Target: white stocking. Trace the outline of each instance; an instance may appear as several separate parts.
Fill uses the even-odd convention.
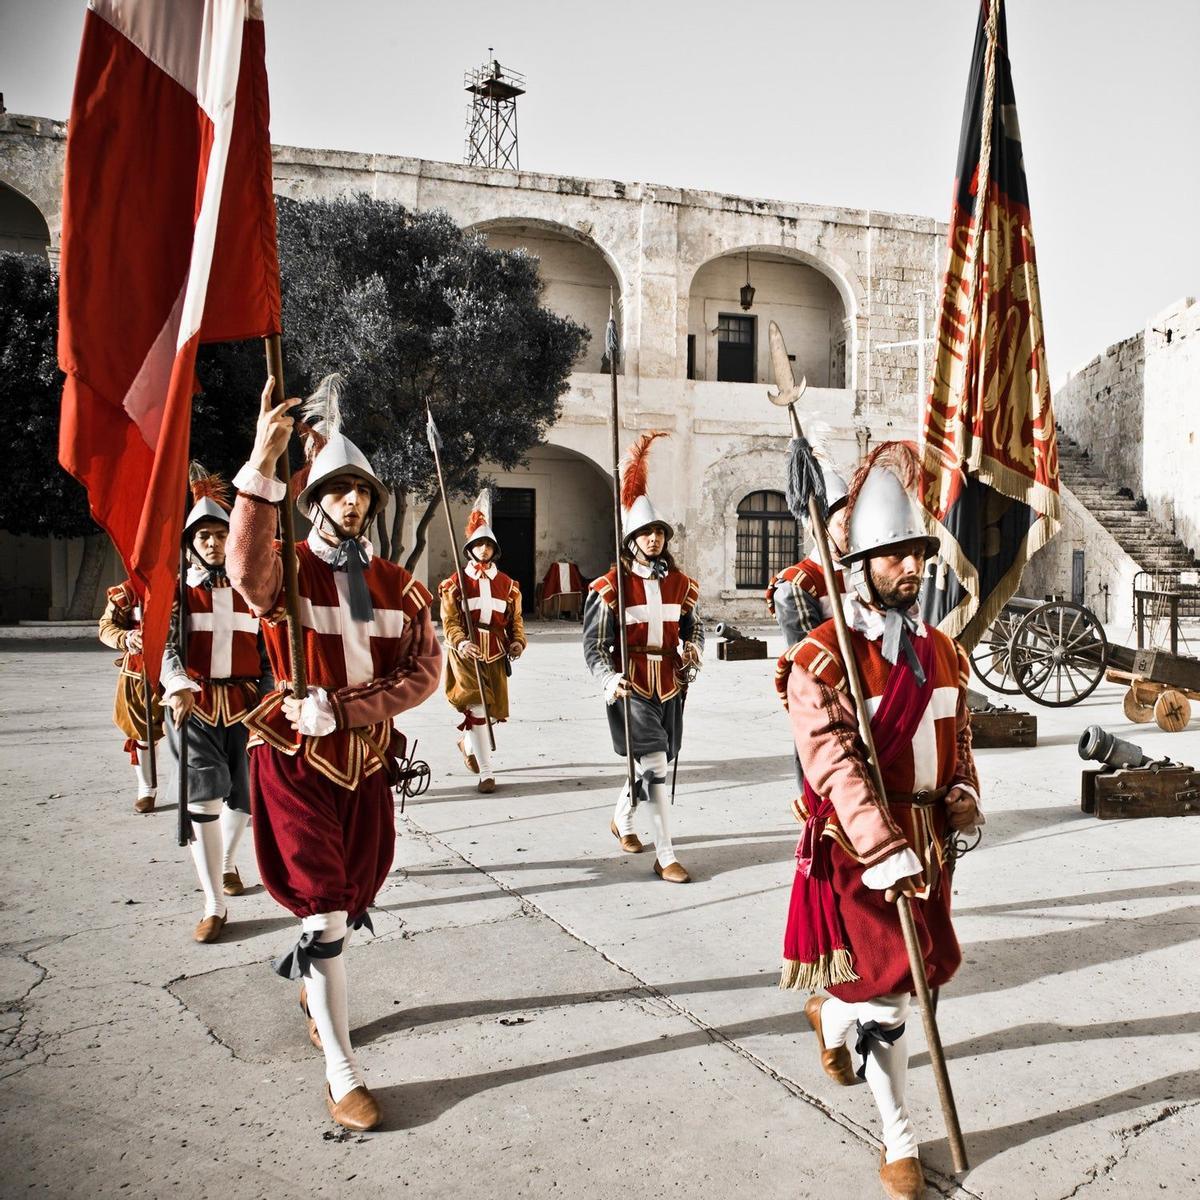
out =
[[[217,819],[219,810],[223,805],[220,800],[188,802],[188,811],[194,819],[191,824],[192,834],[190,852],[205,899],[204,917],[225,916],[227,909],[221,890],[222,878],[221,872],[222,856],[220,824]]]
[[[236,871],[236,853],[249,819],[249,814],[231,807],[224,802],[221,807],[220,822],[223,850],[223,872],[227,874]]]
[[[905,1098],[908,1061],[907,1036],[905,1032],[890,1045],[877,1038],[871,1040],[866,1058],[865,1077],[881,1115],[882,1133],[887,1163],[918,1155],[918,1145]],[[850,1004],[833,997],[827,999],[821,1009],[821,1022],[826,1048],[832,1049],[845,1044],[859,1023],[875,1022],[886,1030],[893,1030],[905,1024],[909,1011],[909,996],[902,994],[880,996],[873,1000]]]
[[[133,765],[138,789],[138,798],[155,797],[157,789],[151,782],[149,746],[145,743],[138,740],[137,747],[138,762]]]
[[[338,1102],[351,1090],[365,1083],[351,1045],[348,1008],[347,972],[343,953],[339,951],[333,958],[310,958],[310,971],[306,983],[306,997],[309,1012],[319,1031],[326,1061],[326,1078],[334,1101]],[[347,914],[344,910],[306,917],[301,922],[304,932],[318,931],[318,942],[337,942],[345,938],[347,931]]]
[[[494,779],[494,772],[487,723],[472,725],[467,734],[471,751],[475,756],[479,769],[480,779]],[[484,709],[480,704],[469,708],[470,716],[484,722]]]
[[[663,868],[677,861],[673,848],[669,828],[669,804],[666,781],[667,777],[667,756],[665,750],[641,756],[637,761],[641,777],[646,778],[657,860]]]
[[[628,780],[626,780],[619,795],[614,813],[613,820],[621,836],[626,836],[634,833],[634,822],[633,807],[630,795]]]

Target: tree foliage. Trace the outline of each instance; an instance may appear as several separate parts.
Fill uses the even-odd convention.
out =
[[[425,433],[425,402],[429,401],[444,442],[443,465],[451,493],[471,497],[482,486],[484,465],[507,471],[521,464],[559,415],[570,372],[589,335],[581,326],[542,307],[538,261],[524,252],[489,249],[482,236],[463,231],[443,212],[412,212],[395,203],[360,196],[321,202],[278,201],[288,393],[294,394],[334,369],[348,377],[343,407],[347,433],[359,443],[393,493],[413,496],[425,506],[415,546],[408,548],[410,564],[423,548],[423,531],[436,507],[436,481]],[[392,529],[392,558],[399,558],[398,519]]]
[[[58,277],[44,257],[0,251],[0,410],[4,422],[0,445],[0,527],[20,536],[86,537],[99,531],[89,514],[84,488],[57,465],[59,406],[63,376],[57,367],[56,352],[58,306]]]

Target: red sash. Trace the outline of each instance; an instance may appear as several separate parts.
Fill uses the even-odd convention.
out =
[[[796,851],[797,871],[793,885],[784,942],[785,985],[811,990],[856,980],[832,885],[831,840],[823,836],[827,820],[835,814],[830,799],[817,796],[806,778],[803,790],[808,817]],[[885,768],[912,740],[931,699],[934,688],[933,637],[913,638],[917,656],[925,675],[925,685],[919,685],[905,655],[892,667],[880,703],[870,725],[880,766]]]

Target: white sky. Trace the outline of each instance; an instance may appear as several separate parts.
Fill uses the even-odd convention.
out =
[[[739,194],[922,214],[947,219],[977,0],[761,0],[740,4],[707,0],[508,0],[504,3],[475,0],[265,0],[274,141],[461,161],[467,106],[462,73],[485,60],[488,47],[530,81],[519,107],[522,167],[533,170],[698,187]],[[1060,378],[1181,296],[1200,291],[1200,2],[1189,0],[1008,0],[1009,39],[1041,278],[1051,378]],[[0,87],[9,111],[56,117],[67,116],[84,0],[0,0]]]

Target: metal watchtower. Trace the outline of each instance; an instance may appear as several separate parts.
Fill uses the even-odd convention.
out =
[[[519,169],[516,99],[525,93],[525,77],[519,73],[502,68],[489,46],[489,61],[479,68],[466,72],[464,79],[465,90],[472,96],[465,149],[465,162],[470,165],[498,168]]]

